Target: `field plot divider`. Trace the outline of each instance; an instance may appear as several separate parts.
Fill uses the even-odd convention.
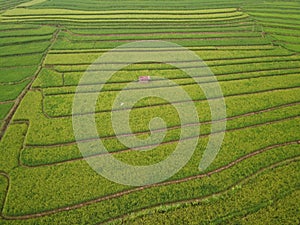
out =
[[[245,184],[250,180],[265,172],[265,171],[275,169],[275,168],[284,166],[291,163],[295,163],[299,161],[300,157],[298,155],[297,157],[293,157],[276,163],[264,168],[262,168],[253,174],[249,176],[244,179],[239,181],[225,189],[219,192],[204,196],[200,198],[197,198],[184,200],[169,202],[164,203],[163,206],[169,206],[181,204],[197,203],[209,198],[213,197],[217,197],[222,195],[228,192],[234,188],[234,187]],[[156,204],[158,205],[153,205],[149,207],[145,207],[141,209],[133,211],[127,214],[122,215],[114,218],[97,223],[97,225],[105,224],[111,222],[121,219],[125,218],[133,213],[135,213],[148,210],[150,209],[154,209],[159,207],[163,205],[161,204]],[[205,173],[203,177],[213,175],[211,174],[218,173],[213,171],[211,172],[206,174]],[[231,167],[230,165],[229,168]]]
[[[97,198],[89,201],[55,209],[38,213],[19,216],[8,216],[2,215],[3,218],[7,220],[25,220],[47,216],[55,214],[61,212],[73,210],[77,209],[94,204],[99,202],[116,198],[133,193],[154,187],[166,186],[168,185],[181,183],[186,182],[191,180],[200,179],[220,172],[230,168],[241,162],[261,153],[268,150],[278,147],[278,145],[273,146],[275,147],[270,147],[270,146],[244,156],[226,165],[212,171],[205,173],[193,176],[171,181],[167,181],[160,183],[139,187],[127,190],[110,195]],[[266,170],[274,168],[280,165],[300,161],[300,156],[296,156],[276,163],[266,167],[260,169],[256,172],[249,176],[237,182],[219,193],[222,193],[236,186],[241,183],[246,181],[250,178],[259,174]],[[283,146],[297,143],[299,142],[290,142],[283,144]],[[215,195],[218,193],[213,193],[210,197]]]
[[[34,81],[37,77],[41,71],[47,55],[57,39],[60,32],[60,29],[57,29],[53,34],[49,46],[43,54],[43,56],[37,70],[32,78],[30,82],[26,87],[15,101],[15,103],[14,105],[4,120],[4,124],[1,129],[0,132],[0,141],[1,141],[3,136],[9,125],[14,115],[22,100],[25,96],[27,92],[31,89],[32,86]]]
[[[285,118],[284,118],[266,122],[236,128],[228,129],[227,128],[226,132],[231,132],[239,130],[241,130],[249,128],[253,128],[276,123],[299,118],[300,116],[290,116]],[[28,147],[52,147],[69,146],[77,143],[75,142],[65,142],[67,143],[63,143],[44,145],[25,145]],[[81,160],[84,158],[76,158],[74,159],[66,160],[61,162],[46,164],[44,164],[36,166],[31,166],[22,164],[22,166],[27,167],[35,167],[50,166],[58,164],[62,164],[67,162],[71,162]],[[152,144],[152,145],[143,146],[130,149],[119,150],[119,151],[115,152],[111,152],[108,154],[115,154],[132,151],[138,150],[151,147],[152,146],[156,146],[156,144]],[[225,131],[220,130],[213,133],[197,135],[198,136],[190,136],[182,139],[182,141],[188,140],[201,137],[207,137],[212,134],[217,134]],[[81,140],[76,141],[78,142],[85,142],[96,141],[100,139],[98,138],[89,138],[91,139]],[[164,145],[178,142],[178,140],[172,140],[170,141],[162,142],[161,145]],[[104,137],[101,139],[106,140],[112,139],[116,136],[106,136],[108,137]],[[99,154],[88,156],[90,157],[94,157],[107,154],[108,153],[102,153],[104,154]],[[140,134],[149,133],[148,131],[146,132],[134,133],[136,134]],[[125,135],[118,135],[123,137],[130,136],[127,134],[123,134]],[[249,113],[249,115],[253,115],[253,113]],[[193,126],[196,124],[191,124],[193,125],[189,125],[189,126]],[[206,123],[201,123],[204,124]]]
[[[276,88],[265,90],[250,92],[232,94],[224,95],[225,99],[229,97],[242,96],[244,96],[254,94],[266,93],[278,91],[283,90],[288,90],[299,89],[300,87],[300,86],[293,86],[291,87],[284,87]],[[90,112],[79,114],[78,115],[79,116],[93,114],[95,113],[96,114],[114,111],[120,111],[131,110],[127,108],[122,108],[124,109],[105,110],[101,111]],[[42,111],[43,113],[46,118],[69,118],[73,116],[71,115],[51,116],[47,114],[48,113],[43,110]],[[168,105],[170,105],[170,103],[160,103],[158,104],[152,104],[151,107],[158,107]],[[177,104],[186,103],[190,101],[188,100],[184,100],[180,101],[172,102],[172,104]],[[207,100],[205,99],[196,99],[198,100],[193,100],[194,103],[199,102],[203,102]],[[134,109],[148,108],[150,106],[140,106],[135,108]],[[43,94],[43,105],[42,109],[44,109],[44,97],[47,96]],[[215,100],[220,99],[220,97],[214,97],[216,98],[211,98],[209,99]],[[67,95],[65,94],[57,94],[60,95]],[[55,96],[53,95],[46,95],[48,96]],[[78,116],[77,115],[73,115],[76,116]],[[86,92],[89,93],[91,92]]]
[[[2,176],[6,178],[7,182],[7,184],[5,192],[5,196],[2,203],[2,207],[0,209],[0,219],[1,217],[4,218],[3,214],[3,210],[7,200],[7,197],[10,185],[10,179],[9,174],[5,173],[7,172],[1,171],[0,172],[0,176]]]

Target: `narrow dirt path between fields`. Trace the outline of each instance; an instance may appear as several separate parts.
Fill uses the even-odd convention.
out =
[[[35,80],[41,71],[47,55],[51,49],[58,37],[60,31],[58,28],[53,34],[53,38],[52,36],[51,42],[49,46],[44,53],[40,63],[37,70],[32,78],[30,82],[21,93],[17,99],[15,101],[14,105],[10,111],[7,116],[4,120],[4,124],[1,129],[0,132],[0,141],[1,141],[3,136],[9,125],[16,111],[26,94],[31,88]]]
[[[124,196],[135,192],[140,191],[154,187],[166,186],[168,185],[181,183],[197,179],[201,179],[208,176],[215,174],[230,168],[243,161],[257,155],[272,149],[288,145],[299,144],[297,140],[292,142],[288,142],[274,145],[263,148],[256,151],[248,154],[230,163],[212,171],[206,173],[184,178],[178,180],[168,181],[156,184],[149,185],[135,188],[127,190],[110,195],[97,198],[96,199],[77,204],[65,207],[63,207],[35,214],[31,214],[19,216],[7,216],[2,214],[2,217],[7,220],[24,220],[42,217],[54,214],[65,211],[75,210],[83,207],[103,201],[112,199]],[[288,159],[282,162],[289,161],[289,162],[299,160],[300,157],[295,157]],[[266,168],[262,168],[255,173],[256,174],[262,171],[266,170]],[[283,162],[276,163],[268,167],[267,168],[278,165]],[[242,179],[244,180],[248,178]],[[243,181],[239,181],[239,183],[241,182]],[[236,185],[238,184],[234,184],[234,186]]]
[[[19,165],[23,167],[32,168],[47,166],[52,166],[84,160],[82,157],[78,158],[68,159],[57,162],[54,162],[45,164],[35,165],[36,166],[28,165],[23,163],[21,158],[21,154],[25,147],[47,148],[48,147],[57,147],[74,145],[78,142],[71,142],[73,143],[61,144],[50,145],[44,146],[33,146],[25,145],[21,151],[20,149],[19,161]],[[91,158],[98,157],[104,155],[111,154],[113,155],[146,149],[152,147],[156,147],[157,143],[151,145],[141,146],[129,149],[124,149],[108,153],[104,153],[91,155],[84,158]],[[235,119],[258,114],[271,111],[282,108],[291,106],[295,106],[300,104],[300,102],[296,102],[298,103],[293,103],[280,106],[255,112],[251,112],[243,115],[234,116],[225,120],[233,120]],[[271,121],[263,123],[251,125],[239,128],[234,128],[226,130],[226,132],[232,132],[249,128],[272,124],[280,121],[284,121],[293,118],[298,118],[299,116],[294,117],[286,118],[279,120]],[[120,137],[128,137],[133,136],[139,134],[147,134],[151,133],[147,131],[145,132],[141,132],[132,134],[128,134],[118,135],[118,137],[114,136],[107,137],[101,138],[103,140],[108,140]],[[179,129],[183,127],[200,126],[206,124],[210,124],[213,122],[209,121],[207,122],[192,124],[188,124],[181,126],[176,126],[169,129]],[[181,141],[184,141],[196,138],[207,137],[211,134],[202,134],[199,136],[193,136],[181,139]],[[165,141],[159,145],[165,145],[179,142],[179,140],[172,140],[170,141]],[[151,131],[154,133],[158,133],[164,130],[160,129]],[[86,142],[95,140],[96,141],[100,139],[91,139],[93,140],[89,140],[79,141],[80,142]],[[219,133],[225,131],[220,131],[213,134]]]
[[[115,221],[123,219],[130,215],[132,215],[132,213],[136,213],[157,208],[158,207],[165,206],[169,206],[181,204],[197,203],[209,198],[214,197],[218,197],[225,194],[231,190],[235,187],[239,185],[243,185],[248,183],[247,182],[261,174],[268,170],[270,170],[274,169],[278,167],[284,166],[290,163],[294,163],[299,161],[300,157],[294,157],[296,158],[291,158],[274,164],[265,168],[263,168],[259,170],[253,174],[238,182],[230,186],[226,189],[222,191],[209,195],[199,198],[195,198],[186,200],[182,200],[178,201],[168,202],[164,204],[159,204],[149,207],[145,207],[141,209],[133,211],[127,214],[122,215],[114,218],[97,223],[97,225],[104,224]]]

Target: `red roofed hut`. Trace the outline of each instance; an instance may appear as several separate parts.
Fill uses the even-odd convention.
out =
[[[140,76],[139,78],[139,82],[142,83],[151,81],[151,77],[149,76]]]

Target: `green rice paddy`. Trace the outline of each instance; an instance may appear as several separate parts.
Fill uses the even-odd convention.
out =
[[[232,224],[299,224],[300,129],[300,1],[217,0],[165,0],[82,1],[76,0],[0,0],[0,160],[0,224]],[[151,97],[138,101],[130,112],[130,124],[133,134],[115,134],[111,121],[111,111],[115,98],[130,82],[137,81],[142,74],[154,77],[147,89],[166,90],[175,95],[175,88],[155,77],[162,77],[172,81],[188,93],[198,113],[200,123],[187,125],[201,127],[200,135],[187,134],[182,141],[198,139],[197,147],[190,161],[176,174],[163,182],[140,187],[127,186],[115,183],[101,176],[93,170],[83,158],[75,139],[72,123],[72,106],[77,87],[84,73],[93,62],[108,51],[123,44],[142,40],[160,40],[172,42],[190,49],[204,61],[215,75],[223,92],[227,110],[227,127],[224,140],[219,153],[211,165],[204,171],[199,171],[198,166],[207,144],[211,130],[212,125],[210,108],[204,92],[195,81],[184,72],[172,66],[156,62],[132,64],[117,72],[107,81],[99,77],[99,83],[85,83],[86,91],[80,95],[98,95],[98,100],[95,107],[96,128],[106,148],[115,158],[133,165],[150,165],[161,161],[175,150],[181,134],[181,123],[173,104],[184,106],[187,99],[171,102],[158,98]],[[136,136],[144,140],[152,134],[148,122],[155,117],[161,117],[168,128],[162,142],[150,141],[135,148],[143,148],[158,144],[154,151],[138,151],[127,147],[118,139],[118,135]],[[202,75],[199,79],[201,84],[207,85],[214,81]],[[124,90],[130,94],[138,94],[145,90],[141,88]],[[92,146],[98,137],[90,136],[85,142]],[[96,152],[91,152],[88,157],[102,157]],[[195,68],[195,62],[186,62],[187,67]],[[87,107],[81,114],[93,113]],[[116,110],[125,111],[130,109],[119,106]],[[104,82],[103,91],[99,94],[98,89]],[[158,126],[154,132],[162,132]]]

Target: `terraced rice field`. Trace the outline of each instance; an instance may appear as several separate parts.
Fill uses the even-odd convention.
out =
[[[0,156],[0,224],[211,224],[299,224],[300,131],[300,27],[300,1],[255,1],[229,0],[147,1],[129,0],[119,1],[39,0],[29,1],[23,0],[5,1],[0,2],[0,86],[0,121],[1,127]],[[174,87],[154,77],[162,77],[172,81],[188,93],[197,110],[200,123],[184,125],[200,127],[200,135],[188,134],[181,142],[198,139],[197,146],[192,158],[178,173],[163,182],[137,187],[115,183],[97,174],[83,158],[75,138],[72,123],[72,106],[77,87],[84,73],[93,62],[107,51],[123,44],[143,40],[162,40],[172,42],[190,49],[204,61],[215,75],[222,89],[226,105],[227,117],[227,127],[224,140],[218,155],[211,165],[204,171],[197,170],[210,136],[223,132],[211,133],[212,122],[209,104],[204,92],[194,80],[181,70],[158,62],[133,64],[117,72],[104,84],[95,107],[95,118],[99,135],[108,151],[116,158],[133,165],[151,165],[165,159],[178,145],[182,127],[174,105],[184,105],[187,99],[171,102],[152,97],[140,100],[130,112],[130,124],[133,134],[115,134],[111,121],[112,104],[117,96],[131,82],[146,74],[154,78],[148,88],[158,92],[164,90],[174,93]],[[118,139],[118,135],[128,138],[135,135],[144,140],[152,134],[148,123],[155,117],[162,117],[168,128],[161,143],[151,139],[148,143],[129,148]],[[87,94],[96,95],[99,86],[104,82],[100,78],[99,83],[85,83]],[[202,85],[208,85],[213,82],[209,77],[201,76],[197,78]],[[138,89],[125,89],[131,95],[146,91],[142,84]],[[92,136],[83,141],[92,146],[97,142],[97,137]],[[157,144],[153,151],[137,151]],[[126,104],[118,107],[116,111],[128,111]],[[89,158],[102,157],[91,151]],[[190,68],[195,67],[194,61],[185,63]],[[161,127],[156,127],[154,133],[162,133]],[[87,107],[81,114],[92,113]]]

